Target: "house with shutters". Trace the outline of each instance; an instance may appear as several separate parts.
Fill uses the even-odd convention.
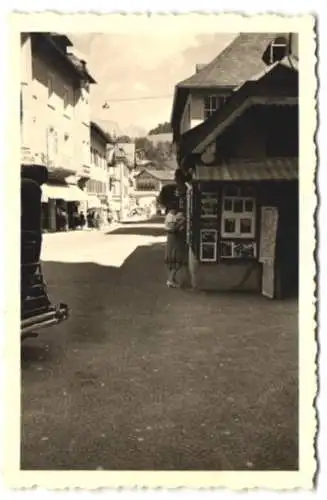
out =
[[[204,289],[247,291],[257,291],[270,298],[279,298],[298,294],[298,165],[299,147],[298,94],[298,42],[296,34],[242,33],[213,61],[176,87],[172,116],[172,126],[179,165],[187,179],[187,240],[189,251],[189,265],[194,286]]]
[[[21,165],[42,165],[47,167],[49,176],[48,182],[42,186],[42,218],[43,230],[58,231],[58,211],[64,209],[68,215],[68,226],[73,222],[73,215],[77,205],[84,207],[87,200],[87,193],[82,190],[90,176],[90,109],[89,98],[91,86],[96,83],[89,71],[82,55],[78,54],[70,39],[64,34],[45,32],[23,32],[20,38],[21,83]]]

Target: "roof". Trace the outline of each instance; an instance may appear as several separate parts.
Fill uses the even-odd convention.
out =
[[[67,56],[68,58],[79,72],[88,79],[89,83],[96,83],[96,82],[89,72],[86,66],[86,62],[83,60],[79,59],[76,55],[72,53],[68,53]]]
[[[96,131],[106,143],[110,143],[111,141],[111,139],[108,133],[105,132],[96,122],[92,121],[90,123],[91,134],[93,132],[91,131]]]
[[[179,121],[180,114],[182,113],[189,91],[193,88],[210,88],[215,87],[232,89],[239,86],[251,78],[251,76],[263,70],[266,66],[262,58],[263,53],[271,41],[276,38],[276,33],[241,33],[211,62],[202,69],[190,77],[178,83],[175,88],[174,100],[171,121],[174,129],[174,124]]]
[[[179,167],[175,155],[169,160],[165,160],[162,165],[166,170],[169,170],[174,171]]]
[[[202,181],[252,181],[277,180],[275,181],[286,180],[290,181],[298,179],[298,158],[281,158],[271,159],[256,161],[236,161],[232,163],[227,163],[217,166],[197,166],[195,170],[195,179]]]
[[[37,43],[41,41],[41,46],[45,41],[46,47],[43,49],[46,55],[49,46],[53,49],[64,64],[80,78],[87,78],[90,83],[96,83],[92,77],[87,70],[85,61],[82,61],[72,54],[67,52],[67,46],[71,47],[73,45],[71,41],[64,35],[60,35],[55,33],[45,32],[31,32],[31,35]]]
[[[48,34],[52,37],[56,38],[57,39],[62,43],[67,46],[73,46],[73,44],[71,40],[67,35],[56,32],[49,32]]]
[[[271,41],[276,37],[276,33],[241,33],[211,62],[198,72],[178,84],[178,87],[183,87],[192,88],[217,86],[226,87],[232,87],[237,86],[246,81],[254,74],[257,73],[266,66],[262,59],[264,51]]]
[[[205,141],[209,143],[215,139],[223,129],[230,125],[234,119],[240,115],[242,111],[242,105],[245,111],[247,99],[250,106],[251,104],[249,98],[253,97],[253,104],[256,98],[260,99],[261,96],[267,105],[275,103],[273,99],[283,101],[288,97],[292,98],[296,101],[298,97],[298,75],[297,71],[290,61],[283,60],[272,65],[266,70],[258,75],[252,77],[231,95],[224,106],[219,109],[206,120],[197,126],[189,130],[180,138],[179,147],[179,151],[182,156],[188,153],[194,152],[195,148]],[[273,77],[284,85],[273,85]],[[289,82],[293,85],[288,84],[287,77],[291,76],[291,80]]]
[[[173,181],[174,179],[174,175],[175,175],[174,171],[162,170],[146,169],[144,169],[136,175],[136,178],[141,176],[142,174],[147,173],[154,178],[160,181]]]

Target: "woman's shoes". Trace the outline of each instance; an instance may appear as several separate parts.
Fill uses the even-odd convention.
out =
[[[180,285],[178,283],[168,280],[166,283],[168,288],[179,288]]]

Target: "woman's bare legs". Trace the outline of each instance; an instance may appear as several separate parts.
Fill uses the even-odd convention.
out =
[[[168,273],[167,286],[170,287],[174,287],[174,288],[179,286],[177,282],[176,281],[176,276],[178,269],[174,268],[170,268],[168,269]]]

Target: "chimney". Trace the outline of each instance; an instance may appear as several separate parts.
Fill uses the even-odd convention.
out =
[[[205,64],[196,64],[195,70],[197,74],[198,73],[207,65]]]

